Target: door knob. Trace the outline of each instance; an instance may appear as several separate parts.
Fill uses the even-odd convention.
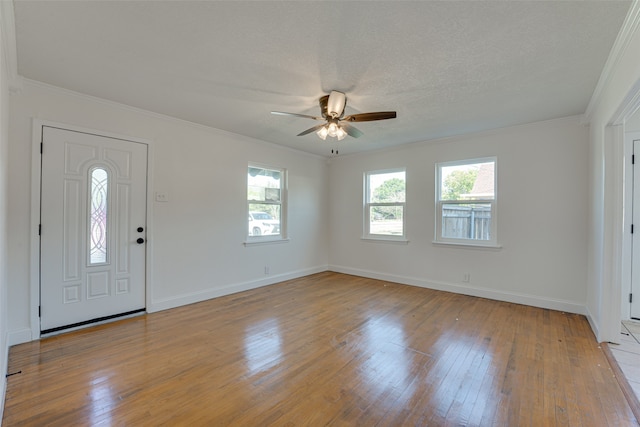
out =
[[[139,238],[135,241],[139,244],[143,244],[144,243],[144,239],[143,238]]]
[[[137,230],[137,232],[142,232],[144,231],[143,227],[138,227]]]

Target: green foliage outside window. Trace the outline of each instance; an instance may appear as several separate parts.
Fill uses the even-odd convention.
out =
[[[385,181],[373,191],[371,203],[405,203],[405,180],[398,178],[393,178]],[[400,206],[376,206],[372,208],[373,216],[372,220],[400,220],[403,216],[403,208]]]
[[[473,188],[478,174],[478,169],[469,169],[467,170],[454,170],[447,176],[443,183],[442,200],[459,200],[461,195],[469,194]]]
[[[395,203],[401,203],[405,201],[405,180],[397,178],[393,178],[385,181],[373,191],[373,196],[371,202],[376,203],[384,203],[388,202]]]

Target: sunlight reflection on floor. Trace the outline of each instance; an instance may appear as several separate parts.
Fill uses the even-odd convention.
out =
[[[282,339],[278,319],[274,318],[270,318],[257,323],[253,324],[246,329],[244,342],[245,350],[245,354],[250,374],[255,374],[269,369],[277,364],[282,357]]]

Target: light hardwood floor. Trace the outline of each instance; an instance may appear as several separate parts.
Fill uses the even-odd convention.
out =
[[[10,349],[9,364],[9,375],[3,425],[70,426],[74,425],[307,426],[333,425],[342,426],[447,426],[638,426],[604,354],[582,316],[327,272],[201,303],[112,323],[16,346]]]

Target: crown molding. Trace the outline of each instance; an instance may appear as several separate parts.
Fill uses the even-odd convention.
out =
[[[588,106],[584,115],[586,122],[590,122],[594,112],[601,100],[604,89],[608,86],[621,59],[624,55],[632,38],[640,26],[640,0],[634,0],[631,5],[624,22],[620,30],[608,57]]]
[[[8,79],[9,89],[11,93],[21,92],[22,88],[22,80],[19,78],[17,68],[17,50],[15,24],[14,4],[13,1],[0,1],[0,35],[2,43],[2,50],[4,57]]]

